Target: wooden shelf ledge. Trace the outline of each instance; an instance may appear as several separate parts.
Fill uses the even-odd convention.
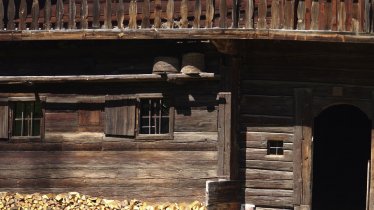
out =
[[[81,75],[47,76],[0,76],[0,84],[29,84],[31,85],[35,83],[53,83],[76,82],[131,82],[154,81],[164,81],[168,82],[181,81],[209,80],[219,80],[220,76],[213,73],[201,73],[198,75],[187,75],[181,73],[177,74],[169,74],[165,75],[151,74],[137,74],[115,75]]]

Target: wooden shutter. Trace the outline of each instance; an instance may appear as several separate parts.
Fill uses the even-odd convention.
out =
[[[9,115],[8,102],[9,101],[0,99],[0,139],[6,139],[8,138],[9,130],[9,125],[8,127],[9,119]]]
[[[136,114],[135,99],[117,99],[112,97],[106,99],[105,115],[105,134],[108,135],[135,136],[135,118]]]

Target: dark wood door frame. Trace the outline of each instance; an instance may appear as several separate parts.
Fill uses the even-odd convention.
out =
[[[294,146],[293,150],[294,158],[293,170],[294,174],[294,208],[297,210],[310,210],[312,202],[312,172],[313,149],[312,143],[313,111],[313,101],[312,90],[309,88],[298,88],[294,90],[295,102],[295,121],[294,142]],[[374,172],[374,167],[370,167],[369,192],[369,210],[374,210],[374,183]],[[374,118],[374,92],[373,90],[370,110],[364,111],[372,121]],[[374,123],[372,123],[371,142],[371,163],[374,164]]]

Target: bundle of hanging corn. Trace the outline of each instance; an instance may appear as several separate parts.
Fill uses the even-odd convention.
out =
[[[123,210],[206,210],[206,207],[201,203],[197,201],[190,203],[170,203],[150,204],[137,200],[133,200],[129,201],[125,200],[121,201],[117,200],[110,200],[97,197],[93,197],[75,192],[56,194],[41,194],[37,193],[31,194],[9,193],[5,192],[0,192],[0,209],[20,209],[25,210],[38,209],[36,210],[53,209],[69,210],[76,209],[91,209],[110,210],[114,209]]]

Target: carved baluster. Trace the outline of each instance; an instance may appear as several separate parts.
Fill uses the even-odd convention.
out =
[[[39,22],[38,24],[39,16],[39,4],[38,0],[33,0],[31,11],[32,18],[31,29],[34,30],[38,30],[39,28]]]
[[[155,7],[154,12],[155,16],[154,21],[154,27],[156,28],[160,28],[161,26],[161,13],[162,11],[161,0],[155,0],[155,5],[154,5]]]
[[[63,27],[63,22],[64,8],[63,1],[61,0],[57,0],[56,5],[56,29],[62,29]]]
[[[254,8],[254,4],[253,0],[246,0],[245,17],[245,28],[252,29],[253,29],[254,26],[253,21]]]
[[[200,28],[200,24],[201,12],[201,0],[195,0],[194,15],[194,19],[193,28]]]
[[[267,4],[266,0],[259,0],[258,9],[258,17],[257,28],[260,29],[266,29],[266,18],[267,8]]]
[[[44,22],[43,27],[45,30],[49,30],[51,29],[51,25],[50,21],[51,17],[51,0],[45,0],[44,15]]]
[[[180,11],[181,13],[181,18],[180,22],[181,28],[187,28],[188,26],[188,18],[187,20],[188,14],[188,1],[186,0],[182,0],[181,3]]]
[[[206,22],[205,27],[208,28],[212,28],[212,26],[214,15],[214,0],[206,0]]]
[[[144,0],[142,10],[142,15],[143,15],[142,19],[142,23],[141,27],[144,28],[150,28],[150,0]]]
[[[319,2],[317,1],[313,1],[312,4],[311,22],[311,29],[314,30],[318,30],[319,26]]]
[[[92,28],[96,29],[100,28],[100,1],[98,0],[94,0],[93,5],[93,17]]]
[[[88,7],[87,0],[81,0],[81,7],[80,20],[81,28],[83,29],[87,29],[88,27]]]
[[[298,6],[297,9],[297,29],[300,30],[305,30],[305,4],[304,0],[299,0]]]
[[[124,29],[124,23],[123,25],[124,17],[124,5],[123,0],[118,0],[117,7],[116,15],[117,17],[117,24],[119,29]]]
[[[137,29],[137,24],[136,20],[137,14],[137,4],[136,0],[131,0],[129,7],[129,17],[130,15],[129,24],[129,28],[132,29]]]
[[[106,2],[104,12],[104,23],[103,27],[106,29],[111,29],[112,27],[112,0],[106,0]]]
[[[15,30],[15,25],[14,21],[15,15],[15,5],[14,0],[9,0],[8,3],[7,17],[8,16],[7,30]]]
[[[76,5],[75,0],[69,0],[69,17],[68,28],[71,29],[76,29],[76,23],[75,19],[76,15]]]
[[[227,4],[226,0],[220,0],[219,9],[220,16],[219,23],[219,27],[222,28],[226,28],[227,26]]]
[[[20,20],[19,25],[19,29],[22,30],[26,30],[26,25],[27,9],[27,5],[26,0],[21,0],[20,4],[19,13],[19,18]]]
[[[168,0],[166,13],[167,17],[167,28],[174,28],[174,0]]]

